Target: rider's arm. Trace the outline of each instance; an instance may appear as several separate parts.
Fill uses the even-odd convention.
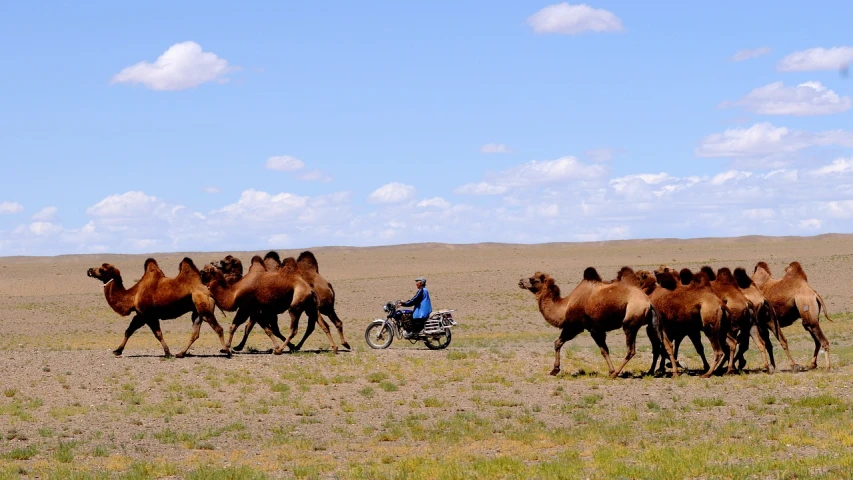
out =
[[[423,296],[423,292],[420,288],[416,293],[409,301],[403,302],[399,305],[408,307],[415,305],[416,302],[420,302],[421,301]]]

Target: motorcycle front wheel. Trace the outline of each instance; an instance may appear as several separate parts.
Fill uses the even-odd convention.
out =
[[[390,328],[383,323],[376,322],[369,324],[365,332],[365,341],[372,349],[384,349],[389,347],[393,340],[393,334]]]
[[[449,328],[446,328],[443,335],[436,337],[428,337],[424,339],[424,342],[427,347],[432,350],[438,350],[446,348],[450,344],[451,340],[451,332]]]

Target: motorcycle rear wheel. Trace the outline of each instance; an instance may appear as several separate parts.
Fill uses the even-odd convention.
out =
[[[426,337],[424,340],[425,345],[432,350],[438,350],[446,348],[450,343],[452,338],[451,336],[451,332],[449,328],[445,328],[443,335],[436,337]]]
[[[389,347],[393,340],[393,332],[386,325],[378,323],[371,323],[367,328],[365,332],[365,341],[372,349],[384,349]]]

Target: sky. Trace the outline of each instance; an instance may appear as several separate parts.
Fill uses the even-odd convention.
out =
[[[332,0],[324,2],[52,2],[0,2],[0,163],[4,179],[0,193],[0,256],[290,249],[338,245],[365,246],[425,242],[569,242],[643,238],[685,238],[754,235],[809,235],[853,232],[853,80],[844,68],[853,62],[848,2],[732,2],[595,1],[590,3],[511,1],[357,2]]]

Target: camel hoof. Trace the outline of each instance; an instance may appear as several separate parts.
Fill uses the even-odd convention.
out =
[[[181,359],[179,358],[184,358],[185,354],[185,352],[180,352],[176,354],[175,357]]]
[[[243,346],[239,345],[231,348],[232,351],[239,352],[243,350]]]
[[[172,358],[172,354],[169,352],[165,352],[164,354],[164,358],[168,359]]]
[[[299,348],[291,343],[287,343],[287,348],[292,352],[299,351]]]
[[[284,353],[282,348],[274,348],[271,352],[275,355],[281,355]]]
[[[332,352],[335,354],[339,353],[338,352],[338,346],[333,346],[332,348]]]
[[[117,350],[112,351],[113,355],[117,357],[121,357],[123,352],[123,350],[121,350],[117,349]]]
[[[227,354],[225,353],[229,353],[229,350],[222,348],[221,350],[220,348],[220,353]]]
[[[551,376],[555,376],[560,372],[560,368],[555,368],[551,370],[550,373]]]
[[[352,350],[352,349],[348,343],[349,342],[344,342],[343,341],[342,346],[348,350]]]
[[[806,370],[805,368],[798,364],[793,364],[791,367],[791,371],[795,373],[802,372]]]
[[[227,358],[232,358],[232,352],[231,354],[230,350],[224,350],[226,351],[221,351],[225,356]]]

